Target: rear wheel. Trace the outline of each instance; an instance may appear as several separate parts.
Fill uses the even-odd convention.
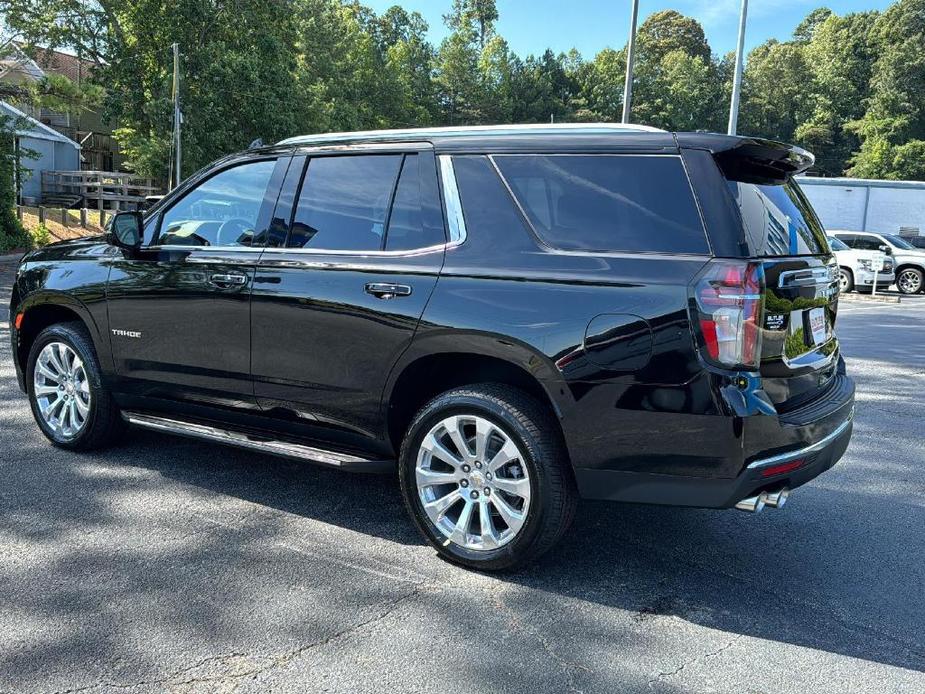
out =
[[[839,275],[840,293],[846,293],[851,292],[854,287],[854,282],[853,273],[848,269],[840,266],[839,271]]]
[[[533,560],[554,545],[569,527],[578,496],[558,429],[549,411],[528,394],[504,385],[481,385],[451,390],[435,398],[419,412],[405,436],[400,457],[400,479],[406,506],[423,535],[442,556],[468,567],[485,570],[511,569]]]
[[[921,291],[925,283],[923,273],[920,269],[907,267],[901,270],[897,276],[896,281],[897,286],[900,292],[906,294],[915,294]]]
[[[84,326],[78,323],[65,323],[48,327],[39,334],[31,348],[27,366],[27,381],[31,408],[36,421],[45,436],[56,446],[74,450],[85,450],[102,447],[114,441],[124,429],[125,425],[109,393],[102,384],[101,373],[93,344]]]

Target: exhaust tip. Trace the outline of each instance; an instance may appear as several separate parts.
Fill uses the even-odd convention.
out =
[[[786,487],[774,492],[766,493],[766,504],[773,508],[782,508],[789,498],[790,490]]]
[[[766,504],[766,493],[762,492],[761,494],[743,499],[736,504],[735,508],[742,511],[753,513],[758,513],[762,511]]]

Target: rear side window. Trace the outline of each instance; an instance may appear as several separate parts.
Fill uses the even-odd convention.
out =
[[[289,247],[335,250],[369,251],[382,249],[388,212],[403,157],[399,155],[340,156],[313,158],[309,163],[303,182],[292,224]]]
[[[494,160],[538,235],[545,244],[558,249],[579,251],[648,252],[706,254],[709,250],[701,220],[686,173],[678,156],[603,155],[497,155]]]
[[[391,251],[404,251],[432,247],[446,242],[438,207],[439,202],[435,184],[435,173],[431,158],[415,155],[406,155],[402,166],[389,218],[386,238],[385,249]],[[429,171],[424,164],[429,161],[431,166]]]
[[[747,240],[753,254],[759,256],[787,256],[823,254],[828,252],[824,231],[808,202],[796,184],[791,181],[781,184],[762,184],[728,181],[729,188],[740,210]]]

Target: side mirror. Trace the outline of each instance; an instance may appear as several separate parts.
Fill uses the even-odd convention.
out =
[[[110,243],[126,250],[133,251],[140,249],[143,238],[143,215],[135,210],[130,212],[120,212],[113,217],[107,235]]]
[[[879,245],[879,250],[883,253],[887,255],[891,255],[892,253],[891,247],[887,245]]]

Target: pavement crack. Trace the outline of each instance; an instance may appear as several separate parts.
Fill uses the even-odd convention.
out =
[[[694,665],[698,664],[710,658],[717,657],[723,653],[745,636],[740,634],[728,640],[725,644],[718,648],[696,657],[682,662],[679,666],[672,670],[665,672],[661,672],[655,677],[648,681],[647,687],[651,689],[655,685],[664,680],[672,678],[678,675],[688,667]]]
[[[551,643],[540,630],[524,623],[516,612],[503,598],[501,594],[495,593],[489,593],[492,601],[499,610],[508,616],[508,626],[512,633],[520,631],[528,634],[536,640],[547,654],[561,669],[567,680],[567,691],[576,694],[581,694],[583,690],[579,689],[576,682],[576,671],[582,671],[588,673],[594,672],[589,668],[579,663],[567,659],[558,654]]]

